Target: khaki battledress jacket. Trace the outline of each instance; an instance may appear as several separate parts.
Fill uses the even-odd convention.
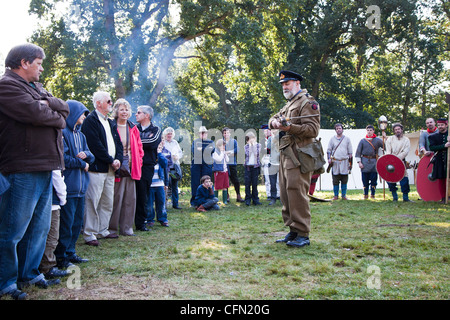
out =
[[[280,164],[279,171],[280,199],[283,204],[282,213],[283,220],[285,225],[290,227],[290,231],[296,232],[301,236],[309,236],[311,216],[310,212],[308,191],[310,186],[312,171],[302,173],[302,165],[297,152],[297,148],[304,147],[312,143],[319,133],[320,127],[320,108],[317,101],[304,89],[290,100],[281,110],[269,120],[269,128],[274,129],[271,125],[272,121],[282,116],[292,118],[290,129],[284,136],[280,135]],[[293,118],[301,116],[303,118]]]

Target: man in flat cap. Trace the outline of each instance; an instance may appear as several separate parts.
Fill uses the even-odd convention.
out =
[[[440,183],[445,187],[446,180],[447,176],[447,151],[450,146],[450,142],[448,140],[448,119],[442,118],[437,120],[437,125],[438,131],[428,136],[429,147],[431,151],[435,152],[435,158],[432,171],[432,179],[439,179]],[[444,202],[445,198],[441,200]]]
[[[282,215],[285,225],[291,229],[284,239],[277,240],[278,243],[284,243],[292,247],[302,247],[310,244],[309,237],[311,217],[308,192],[313,171],[309,163],[300,158],[301,154],[300,148],[304,148],[312,145],[320,130],[320,110],[318,102],[305,90],[301,88],[300,83],[304,78],[300,75],[291,71],[281,71],[279,75],[284,95],[288,102],[280,111],[269,120],[269,129],[280,129],[280,147],[279,174],[280,196],[282,204]]]

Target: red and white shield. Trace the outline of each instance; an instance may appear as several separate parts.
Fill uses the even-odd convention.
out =
[[[401,180],[405,175],[406,168],[402,160],[396,156],[391,154],[387,154],[380,157],[377,161],[376,168],[378,173],[384,180],[388,182],[395,183]]]
[[[423,156],[418,165],[417,172],[416,182],[417,190],[419,195],[423,201],[441,201],[441,199],[445,197],[445,179],[443,184],[439,179],[433,180],[435,181],[430,180],[430,175],[432,171],[433,166],[430,162],[432,156]]]

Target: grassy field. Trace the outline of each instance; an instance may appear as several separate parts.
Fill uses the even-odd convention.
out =
[[[90,259],[88,263],[82,265],[72,277],[64,279],[60,285],[45,290],[34,288],[27,291],[30,299],[39,300],[125,300],[134,299],[195,300],[267,300],[339,300],[344,299],[383,300],[426,299],[449,300],[449,238],[450,222],[448,205],[419,201],[415,188],[411,194],[414,203],[392,202],[388,189],[383,200],[383,190],[379,189],[375,200],[364,200],[360,191],[349,191],[349,201],[311,202],[312,219],[311,246],[298,249],[273,242],[288,232],[281,219],[281,205],[269,206],[261,185],[260,194],[263,205],[248,207],[244,204],[236,204],[233,192],[231,205],[221,206],[223,210],[200,213],[188,206],[189,193],[184,192],[180,203],[185,209],[177,211],[169,208],[169,229],[156,224],[149,232],[138,232],[136,237],[122,237],[114,240],[102,240],[99,247],[87,247],[80,238],[77,251],[80,256]],[[332,192],[315,192],[317,197],[331,199]],[[77,288],[76,278],[81,281]]]

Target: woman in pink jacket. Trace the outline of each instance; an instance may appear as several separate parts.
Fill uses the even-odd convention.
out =
[[[124,147],[123,153],[124,157],[121,168],[116,173],[116,178],[114,190],[114,199],[113,210],[109,226],[109,232],[117,236],[118,234],[130,236],[134,235],[133,226],[135,217],[136,199],[136,195],[135,180],[140,180],[142,171],[142,166],[144,153],[140,136],[139,131],[135,125],[129,119],[131,116],[131,106],[127,100],[123,99],[118,99],[114,105],[112,113],[117,125],[117,129],[122,143]]]

